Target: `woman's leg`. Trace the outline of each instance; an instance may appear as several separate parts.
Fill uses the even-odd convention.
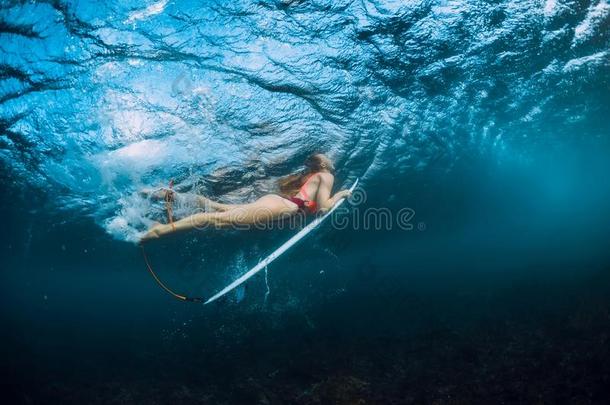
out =
[[[216,202],[198,194],[190,193],[181,193],[165,188],[159,188],[157,189],[143,189],[139,192],[143,197],[152,199],[153,200],[164,200],[168,192],[171,193],[171,197],[173,201],[182,202],[192,202],[197,206],[206,210],[210,208],[216,211],[227,211],[232,209],[241,207],[243,204],[225,204]]]
[[[248,204],[225,204],[216,202],[206,197],[199,195],[194,194],[190,194],[197,202],[198,206],[205,209],[211,208],[216,211],[220,211],[223,212],[242,207]]]
[[[200,229],[211,226],[218,228],[229,228],[227,227],[246,228],[252,226],[259,226],[265,225],[284,216],[291,215],[297,212],[298,208],[295,204],[277,195],[268,195],[261,198],[254,203],[241,205],[235,208],[220,212],[206,213],[199,213],[184,218],[171,224],[160,224],[153,227],[144,235],[141,241],[145,241],[151,239],[155,239],[168,234],[195,229]]]

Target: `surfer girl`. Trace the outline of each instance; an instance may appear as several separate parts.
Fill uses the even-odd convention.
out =
[[[327,211],[343,198],[348,198],[352,193],[348,190],[342,190],[331,196],[334,179],[334,167],[331,160],[323,154],[315,154],[306,159],[304,172],[291,175],[281,178],[278,182],[281,195],[271,194],[266,195],[251,203],[241,204],[224,204],[213,201],[201,195],[194,196],[199,207],[212,208],[214,212],[197,213],[168,224],[157,224],[151,227],[142,237],[142,242],[152,239],[156,239],[172,233],[210,226],[222,228],[266,223],[302,212],[314,214]],[[170,204],[175,199],[184,195],[165,188],[155,190],[143,190],[142,194],[158,200],[163,199]]]

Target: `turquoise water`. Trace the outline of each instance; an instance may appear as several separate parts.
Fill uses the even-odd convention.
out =
[[[609,335],[610,135],[610,6],[607,1],[521,1],[323,2],[313,1],[203,2],[159,1],[0,2],[0,177],[4,231],[0,237],[1,346],[4,395],[17,403],[169,403],[349,403],[560,402],[603,403],[610,374]],[[362,183],[349,211],[345,209],[237,292],[211,307],[177,302],[158,288],[148,274],[134,240],[153,220],[165,220],[164,208],[137,195],[139,188],[165,186],[172,178],[180,191],[201,193],[224,202],[243,202],[274,191],[277,178],[300,169],[304,158],[314,152],[328,153],[337,167],[337,187],[347,187],[358,177]],[[288,228],[271,231],[194,232],[151,244],[147,249],[156,271],[173,289],[191,295],[208,297],[258,262],[295,233]],[[177,216],[189,214],[190,206],[176,206]]]

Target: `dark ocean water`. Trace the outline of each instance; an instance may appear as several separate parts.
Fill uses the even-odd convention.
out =
[[[607,1],[277,1],[72,1],[0,1],[0,171],[2,227],[0,255],[0,397],[6,403],[242,403],[246,404],[313,403],[607,403],[610,371],[610,8]],[[362,179],[356,201],[249,282],[244,290],[210,306],[181,303],[162,292],[149,276],[133,238],[153,220],[163,220],[163,206],[138,197],[140,187],[165,185],[173,178],[179,190],[202,193],[225,202],[242,202],[273,191],[276,178],[300,169],[305,156],[318,150],[329,154],[337,165],[337,188]],[[148,252],[159,275],[177,291],[207,297],[253,266],[295,232],[287,229],[270,231],[193,232],[149,244]],[[177,206],[176,214],[185,215],[189,208]]]

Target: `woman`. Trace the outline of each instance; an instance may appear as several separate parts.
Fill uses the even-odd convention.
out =
[[[198,205],[216,210],[216,212],[197,213],[169,224],[158,224],[151,227],[141,240],[142,242],[164,236],[176,232],[209,226],[220,227],[243,226],[268,223],[275,220],[296,214],[300,211],[308,213],[325,212],[340,200],[351,195],[350,190],[342,190],[331,196],[334,179],[333,173],[334,168],[329,158],[322,154],[314,154],[305,161],[306,172],[285,177],[279,180],[279,186],[282,196],[273,194],[265,195],[252,203],[244,204],[223,204],[212,201],[202,196],[195,196]],[[143,194],[156,198],[163,198],[170,201],[182,195],[170,190],[159,190],[151,192],[144,190]]]

